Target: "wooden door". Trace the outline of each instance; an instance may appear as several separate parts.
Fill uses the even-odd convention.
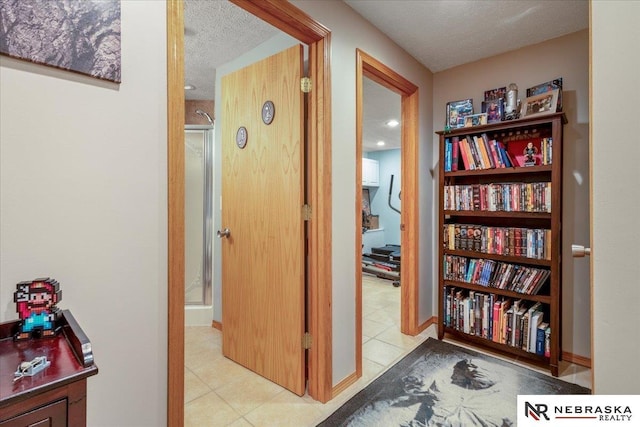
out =
[[[305,392],[303,336],[305,323],[304,226],[302,212],[304,201],[304,169],[303,94],[300,88],[302,73],[302,46],[298,45],[235,72],[222,78],[222,202],[221,225],[230,232],[222,240],[222,293],[223,355],[299,395]],[[273,108],[265,107],[266,101],[271,101]],[[241,146],[246,135],[246,145]]]

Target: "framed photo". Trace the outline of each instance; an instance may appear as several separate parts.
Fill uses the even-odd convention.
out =
[[[486,125],[487,123],[487,113],[482,113],[478,114],[475,114],[466,116],[464,119],[464,127],[470,127],[482,125]]]
[[[2,18],[2,30],[0,46],[0,54],[35,63],[84,74],[95,78],[121,83],[121,0],[77,1],[51,0],[42,2],[20,1],[0,1],[0,14]]]
[[[504,117],[504,100],[505,99],[501,98],[496,99],[486,100],[482,102],[482,113],[487,113],[487,123],[494,123],[502,121]]]
[[[536,115],[542,115],[551,114],[556,112],[558,95],[560,90],[556,89],[544,93],[526,98],[522,104],[520,117],[528,117]]]
[[[447,121],[446,126],[449,128],[458,128],[464,126],[464,118],[469,115],[473,114],[473,103],[472,99],[463,99],[465,100],[453,101],[447,103],[446,115]]]
[[[502,98],[504,99],[506,96],[507,87],[501,87],[501,88],[497,88],[485,91],[484,94],[484,99],[485,101],[497,99]]]
[[[362,189],[362,211],[364,216],[369,216],[371,215],[370,202],[370,198],[369,189]]]
[[[562,94],[563,78],[558,78],[553,80],[528,88],[526,92],[526,96],[529,97],[545,93],[551,91],[555,89],[559,89],[559,93],[558,98],[557,107],[556,111],[558,112],[562,111],[563,104],[562,101]]]

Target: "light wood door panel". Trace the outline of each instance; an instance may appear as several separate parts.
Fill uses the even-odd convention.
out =
[[[302,46],[298,45],[237,71],[222,78],[222,228],[230,229],[230,235],[222,241],[223,355],[299,395],[304,394],[305,385],[302,340],[304,332],[304,226],[302,216],[304,197],[304,136],[303,127],[304,111],[300,80],[302,76]],[[275,113],[271,125],[263,123],[261,111],[265,101],[273,101]],[[236,133],[241,126],[247,129],[247,143],[243,150],[236,145]]]

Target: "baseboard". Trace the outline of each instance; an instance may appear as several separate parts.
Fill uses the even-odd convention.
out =
[[[358,377],[356,372],[354,372],[354,373],[350,375],[343,380],[335,386],[332,388],[332,392],[331,399],[335,398],[335,397],[357,381]]]
[[[422,324],[418,326],[416,335],[422,332],[427,329],[427,328],[433,324],[437,324],[437,316],[432,316],[432,317],[428,319]]]
[[[214,320],[212,322],[212,327],[221,331],[222,331],[222,323]]]
[[[581,366],[591,369],[591,359],[587,357],[573,354],[573,353],[566,352],[562,352],[562,360],[568,362]]]

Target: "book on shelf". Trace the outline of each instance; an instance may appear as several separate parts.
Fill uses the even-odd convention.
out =
[[[541,322],[537,329],[535,353],[538,355],[543,356],[545,355],[545,346],[546,332],[549,328],[549,322]]]
[[[459,141],[459,137],[452,137],[451,143],[452,145],[451,168],[450,167],[451,171],[457,171],[459,168],[460,152]]]
[[[528,351],[534,353],[536,349],[537,333],[538,326],[543,322],[543,313],[540,309],[535,309],[530,315],[530,327],[529,338]]]
[[[488,169],[492,168],[492,163],[488,153],[487,148],[484,143],[482,136],[475,135],[474,137],[468,136],[468,139],[472,139],[477,150],[480,156],[481,169]]]
[[[446,172],[450,172],[451,170],[452,158],[452,146],[451,142],[449,138],[445,139],[445,144],[444,171]]]

